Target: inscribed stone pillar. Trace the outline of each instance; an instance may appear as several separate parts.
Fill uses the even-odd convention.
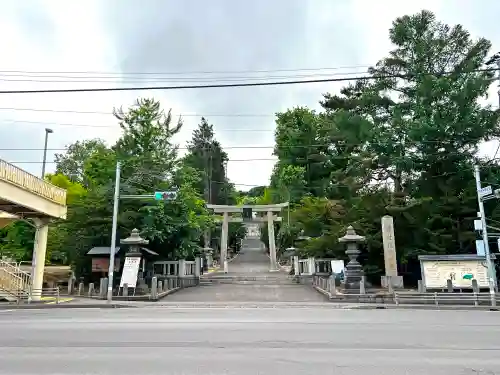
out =
[[[401,276],[398,276],[397,265],[397,261],[395,241],[394,226],[393,217],[387,215],[382,217],[381,222],[384,254],[385,276],[382,276],[381,283],[383,287],[387,288],[390,283],[392,287],[403,288],[403,280]]]
[[[396,252],[394,232],[394,227],[393,220],[392,216],[387,215],[382,217],[381,221],[382,229],[383,247],[384,253],[385,275],[388,276],[397,276],[398,274],[397,269]]]

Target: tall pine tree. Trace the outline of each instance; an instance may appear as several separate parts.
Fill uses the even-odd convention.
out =
[[[214,138],[214,134],[213,125],[209,124],[204,117],[198,127],[193,133],[192,139],[188,145],[188,153],[185,158],[185,163],[200,172],[203,177],[196,187],[198,192],[204,196],[206,201],[211,204],[230,204],[233,202],[232,191],[232,187],[229,183],[226,177],[226,164],[228,161],[228,155],[222,148],[220,143]]]

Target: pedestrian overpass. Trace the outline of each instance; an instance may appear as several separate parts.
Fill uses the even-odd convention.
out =
[[[42,290],[49,220],[54,219],[65,219],[67,214],[66,199],[66,190],[53,185],[7,162],[0,159],[0,227],[7,225],[11,222],[19,219],[30,220],[36,229],[34,251],[34,270],[32,275],[27,275],[16,266],[0,260],[0,293],[7,294],[27,292],[33,277],[33,300],[41,299],[38,291]]]

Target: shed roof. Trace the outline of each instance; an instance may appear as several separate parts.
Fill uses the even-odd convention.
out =
[[[87,252],[87,255],[110,255],[110,247],[103,246],[101,247],[94,247]],[[151,255],[160,255],[157,253],[147,248],[143,247],[139,248],[145,252]],[[118,245],[115,249],[115,254],[118,254],[121,249]]]

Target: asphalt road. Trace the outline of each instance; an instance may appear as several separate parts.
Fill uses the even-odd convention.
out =
[[[496,312],[379,310],[344,310],[325,307],[239,309],[235,308],[190,309],[147,307],[137,309],[0,311],[0,374],[121,374],[205,374],[247,375],[284,374],[290,375],[305,374],[375,374],[424,374],[429,375],[500,374],[500,315]]]

